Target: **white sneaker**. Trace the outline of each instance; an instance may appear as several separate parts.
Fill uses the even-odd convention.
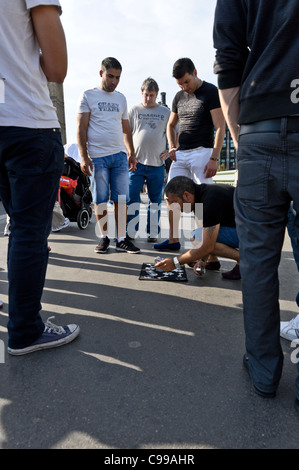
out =
[[[65,218],[65,220],[59,227],[54,229],[55,228],[52,228],[52,232],[57,232],[67,227],[68,225],[69,227],[70,221],[68,218]]]
[[[290,341],[294,341],[299,344],[299,314],[294,318],[292,319],[288,322],[280,322],[280,336]]]

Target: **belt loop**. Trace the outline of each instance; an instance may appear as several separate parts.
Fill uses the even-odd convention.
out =
[[[281,120],[281,135],[282,137],[286,137],[287,133],[287,117],[282,117]]]

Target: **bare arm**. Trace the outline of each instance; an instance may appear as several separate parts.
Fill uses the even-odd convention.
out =
[[[225,133],[225,121],[222,110],[221,108],[217,108],[210,111],[213,123],[215,130],[215,134],[213,151],[211,157],[218,160],[210,160],[206,166],[204,171],[207,178],[209,178],[216,175],[217,170],[218,166],[218,162],[224,139]]]
[[[129,165],[129,171],[134,171],[136,168],[137,162],[135,156],[135,152],[133,142],[132,132],[130,127],[129,120],[124,120],[122,121],[122,125],[124,136],[124,140],[128,155]]]
[[[81,159],[81,170],[85,175],[91,176],[91,171],[93,167],[92,162],[88,154],[87,147],[87,133],[89,122],[90,117],[90,113],[82,113],[77,115],[77,138]]]
[[[226,121],[233,139],[234,144],[236,149],[238,148],[238,125],[237,123],[240,109],[239,100],[240,87],[233,87],[235,88],[225,89],[219,90],[219,95],[222,108],[224,115]]]
[[[207,227],[203,229],[203,236],[202,245],[198,248],[194,248],[179,256],[178,259],[181,265],[187,264],[197,260],[201,258],[204,258],[214,251],[219,231],[220,224],[211,227]],[[172,258],[167,258],[160,262],[155,265],[158,268],[168,272],[173,270],[175,267]]]
[[[61,83],[64,81],[67,71],[67,50],[65,37],[63,28],[60,20],[58,7],[52,5],[48,6],[44,5],[40,5],[31,9],[31,16],[36,36],[42,53],[41,54],[40,61],[41,67],[46,76],[48,81],[52,82]]]
[[[178,116],[176,113],[172,112],[169,119],[167,127],[167,138],[169,145],[169,156],[174,162],[176,159],[176,155],[175,153],[177,145],[177,132]]]

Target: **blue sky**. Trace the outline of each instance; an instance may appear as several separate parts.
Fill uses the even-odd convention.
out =
[[[169,108],[175,94],[179,89],[172,75],[172,66],[179,57],[189,57],[194,61],[200,78],[216,84],[216,77],[213,73],[213,65],[215,54],[212,37],[213,20],[216,0],[147,0],[60,0],[63,10],[62,21],[67,39],[69,64],[67,77],[64,84],[64,90],[67,136],[68,143],[76,142],[76,117],[78,100],[82,91],[99,85],[99,70],[102,59],[108,56],[116,57],[121,63],[123,67],[121,80],[117,89],[126,96],[129,107],[140,102],[141,98],[140,86],[144,79],[151,75],[158,83],[161,92],[166,92]]]

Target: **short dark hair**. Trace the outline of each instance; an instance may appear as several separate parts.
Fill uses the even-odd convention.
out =
[[[180,79],[187,73],[192,75],[195,69],[195,66],[191,59],[187,58],[181,58],[176,61],[173,67],[173,77],[177,79]]]
[[[101,69],[102,71],[106,71],[112,68],[122,71],[122,67],[119,61],[116,59],[112,57],[108,57],[104,59],[101,64]]]
[[[175,196],[179,197],[182,199],[184,192],[186,191],[192,194],[195,194],[195,188],[196,186],[193,180],[187,177],[183,176],[177,176],[173,178],[167,183],[167,184],[164,191],[166,198],[171,194]]]
[[[146,78],[142,84],[141,89],[142,92],[146,90],[150,91],[154,91],[155,92],[158,94],[159,90],[159,87],[157,83],[153,78],[149,77],[147,79]]]

